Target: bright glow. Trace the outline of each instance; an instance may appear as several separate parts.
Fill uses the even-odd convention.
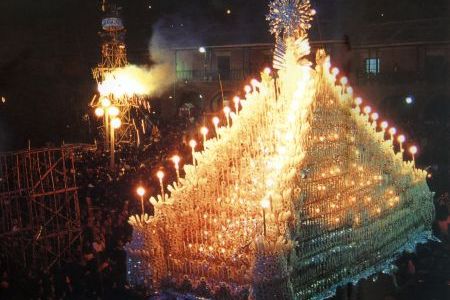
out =
[[[379,116],[380,115],[376,112],[375,112],[371,114],[371,119],[375,121],[378,120]]]
[[[181,159],[180,156],[176,155],[175,155],[170,159],[175,163],[173,164],[178,165]]]
[[[192,139],[189,143],[190,147],[194,149],[196,147],[197,143],[196,141]]]
[[[357,97],[355,100],[355,102],[358,106],[362,104],[363,101],[361,97]]]
[[[263,198],[265,199],[262,199],[260,204],[263,209],[267,209],[270,208],[270,200],[267,198]]]
[[[95,115],[98,117],[103,117],[105,112],[103,108],[101,107],[97,107],[95,110]]]
[[[201,134],[205,136],[206,135],[207,135],[209,131],[207,127],[202,127],[200,130]]]
[[[113,118],[118,116],[120,112],[118,108],[115,106],[111,106],[110,108],[109,106],[108,113],[108,114]]]
[[[366,106],[365,108],[364,106],[364,112],[365,114],[369,114],[371,111],[371,107],[370,106]]]
[[[315,9],[311,9],[311,14],[312,16],[316,15],[317,11]]]
[[[418,148],[417,147],[413,145],[413,147],[412,145],[409,149],[409,152],[413,155],[414,155],[418,152]]]
[[[264,72],[266,75],[270,75],[271,71],[272,70],[268,67],[266,67],[265,69],[264,67]]]
[[[405,102],[408,104],[412,104],[413,102],[413,97],[412,96],[408,96],[405,98]]]
[[[336,67],[332,68],[332,71],[331,71],[334,76],[337,76],[340,72],[338,68]]]
[[[136,191],[137,194],[141,197],[143,197],[144,196],[146,192],[144,188],[141,186],[139,186]]]
[[[230,107],[226,106],[223,108],[223,110],[226,115],[229,115],[231,111]]]
[[[157,88],[161,88],[161,83],[170,82],[170,74],[166,66],[156,66],[151,69],[147,69],[132,65],[129,65],[125,67],[114,69],[111,73],[106,73],[103,81],[98,84],[98,90],[101,96],[106,96],[113,95],[115,98],[130,97],[137,95],[141,96],[144,95],[149,95],[156,91]]]
[[[251,81],[251,85],[256,86],[257,86],[261,83],[256,79],[252,79]]]
[[[164,173],[162,170],[159,170],[156,174],[158,179],[161,180],[163,179],[165,174]]]
[[[346,85],[348,82],[348,78],[344,76],[344,78],[343,76],[340,80],[340,82],[342,85]]]
[[[397,131],[395,127],[391,127],[389,130],[389,134],[394,135],[398,132]]]
[[[215,126],[217,126],[219,124],[220,120],[218,117],[213,117],[212,121]]]
[[[109,107],[111,105],[111,101],[107,98],[105,97],[103,98],[102,98],[100,102],[102,107],[105,108]]]
[[[244,90],[246,93],[250,93],[251,92],[251,88],[250,85],[245,85]]]
[[[388,122],[386,121],[381,122],[381,125],[380,125],[383,130],[387,129],[388,125]]]
[[[233,98],[233,101],[236,106],[237,105],[240,103],[240,97],[236,96]]]
[[[348,87],[347,89],[347,93],[350,95],[353,95],[353,88],[352,87]]]
[[[111,120],[111,125],[113,129],[117,129],[120,128],[122,123],[120,119],[119,118],[115,118]]]
[[[404,143],[406,139],[404,135],[399,135],[397,139],[398,142],[400,143]]]
[[[201,53],[205,53],[206,51],[205,47],[199,47],[198,51]]]

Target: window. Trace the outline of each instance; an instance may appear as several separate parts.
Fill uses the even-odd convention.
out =
[[[230,66],[230,56],[218,56],[217,59],[217,68],[222,80],[229,80],[230,78],[230,71],[231,73]]]
[[[366,74],[376,74],[380,73],[380,59],[378,58],[367,58],[365,62],[365,66]]]

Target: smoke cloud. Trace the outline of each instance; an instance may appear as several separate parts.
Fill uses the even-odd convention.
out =
[[[151,62],[151,66],[145,66],[129,65],[125,67],[116,69],[105,77],[105,80],[98,85],[98,90],[101,95],[108,95],[112,94],[116,97],[131,96],[135,95],[146,96],[161,96],[174,82],[176,78],[175,73],[175,63],[172,57],[170,49],[166,41],[159,32],[155,30],[149,45],[149,54]]]

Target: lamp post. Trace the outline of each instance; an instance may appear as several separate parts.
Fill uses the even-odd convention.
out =
[[[174,155],[172,158],[172,160],[174,164],[176,172],[177,182],[179,182],[180,176],[179,171],[179,167],[180,157],[178,155]]]
[[[164,172],[161,170],[159,170],[156,175],[157,175],[157,176],[159,180],[161,192],[162,198],[163,203],[165,200],[164,189],[163,184]]]
[[[142,186],[139,186],[136,191],[136,193],[140,196],[141,206],[141,211],[143,216],[145,212],[144,207],[144,203],[143,196],[144,196],[146,191],[145,190]]]
[[[268,198],[263,198],[265,199],[262,199],[260,204],[261,204],[263,215],[263,228],[264,236],[266,236],[266,208],[267,210],[270,206],[270,202]]]
[[[119,118],[115,118],[111,120],[111,127],[110,134],[111,138],[110,145],[110,168],[113,169],[114,169],[115,165],[115,129],[116,129],[120,128],[121,124],[121,120]]]
[[[192,156],[193,166],[195,166],[195,155],[194,157],[195,152],[195,148],[197,144],[197,142],[196,141],[192,139],[193,140],[190,140],[189,144],[192,149]]]
[[[109,132],[110,128],[109,123],[109,116],[108,109],[111,105],[111,101],[107,98],[105,97],[100,100],[101,107],[103,108],[104,112],[104,118],[105,136],[105,148],[107,147],[109,140]]]

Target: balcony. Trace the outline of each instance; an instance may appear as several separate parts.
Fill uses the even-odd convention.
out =
[[[182,81],[218,81],[220,76],[221,81],[240,81],[244,80],[253,75],[253,76],[257,74],[257,72],[253,72],[249,70],[239,69],[235,69],[227,71],[218,72],[220,71],[198,70],[187,70],[177,71],[177,80]]]

